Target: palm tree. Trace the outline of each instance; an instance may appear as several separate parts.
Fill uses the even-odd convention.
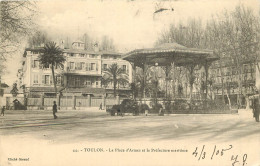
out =
[[[101,83],[104,88],[106,89],[108,87],[109,83],[109,79],[104,76],[101,78]]]
[[[45,44],[43,52],[43,54],[40,54],[39,57],[39,61],[42,65],[42,66],[47,68],[47,67],[51,66],[51,68],[53,80],[55,92],[56,95],[57,93],[57,85],[56,87],[57,79],[56,81],[55,76],[54,69],[55,71],[55,66],[58,67],[63,68],[63,64],[66,60],[66,59],[62,54],[62,50],[57,46],[55,42],[50,42],[46,44]]]
[[[113,83],[114,95],[115,98],[116,96],[116,89],[117,85],[122,84],[128,83],[128,80],[126,72],[121,68],[119,67],[117,63],[114,63],[106,69],[105,68],[103,77],[107,82],[112,83]]]

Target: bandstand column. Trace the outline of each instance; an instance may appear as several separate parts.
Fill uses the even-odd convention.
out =
[[[165,90],[165,97],[167,100],[168,94],[168,87],[169,73],[171,69],[171,66],[169,65],[165,65],[167,66],[163,66],[162,69],[164,70],[165,74],[165,87],[166,85]]]
[[[143,72],[143,90],[142,94],[143,92],[142,97],[144,100],[146,97],[145,93],[146,93],[145,89],[146,81],[146,74],[148,69],[148,65],[147,62],[144,61],[142,66]]]
[[[205,80],[206,87],[206,94],[205,99],[207,103],[208,89],[208,72],[209,68],[209,64],[206,60],[205,64],[204,68],[205,66],[205,75],[206,79],[205,77],[206,81]]]
[[[133,83],[135,87],[133,88],[135,88],[133,93],[133,97],[134,101],[136,98],[135,94],[136,86],[136,66],[135,62],[133,62],[131,63],[132,69],[132,75],[133,73],[132,83]]]

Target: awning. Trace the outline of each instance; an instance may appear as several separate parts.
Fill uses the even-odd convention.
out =
[[[29,90],[31,92],[50,92],[55,93],[55,91],[54,87],[30,87]],[[63,89],[65,88],[61,87],[57,87],[57,91],[59,92]]]
[[[84,87],[80,88],[66,88],[61,91],[61,92],[66,93],[75,93],[90,94],[105,94],[105,89],[103,88],[97,88],[87,87]]]

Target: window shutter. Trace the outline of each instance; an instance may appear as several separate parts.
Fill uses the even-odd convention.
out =
[[[89,71],[89,63],[86,63],[86,71]]]
[[[31,60],[31,67],[34,68],[34,62],[35,61]]]
[[[42,84],[45,84],[45,75],[42,75]]]

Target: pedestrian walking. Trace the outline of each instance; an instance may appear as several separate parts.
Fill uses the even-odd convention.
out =
[[[101,102],[99,109],[100,110],[102,110],[102,104]]]
[[[3,114],[4,117],[5,107],[6,106],[3,106],[1,111],[1,115],[0,116]]]
[[[59,118],[56,116],[57,110],[57,108],[56,101],[52,102],[54,103],[53,106],[53,113],[54,119],[55,119]]]
[[[253,101],[253,117],[255,118],[256,122],[259,122],[259,117],[260,107],[259,98],[257,97],[258,98],[254,98]]]

